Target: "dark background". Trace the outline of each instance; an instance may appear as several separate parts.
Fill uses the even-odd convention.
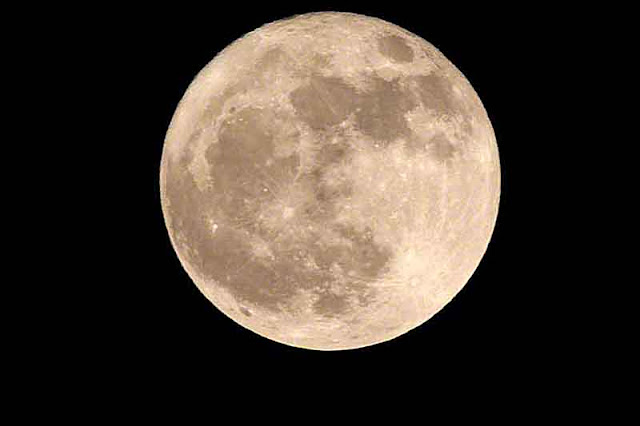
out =
[[[349,382],[387,384],[395,381],[440,384],[449,376],[478,377],[478,383],[499,383],[508,388],[563,377],[575,370],[575,360],[567,349],[574,337],[574,323],[558,300],[570,284],[562,267],[563,243],[557,231],[567,232],[568,217],[550,205],[573,196],[571,191],[548,190],[554,174],[563,168],[553,155],[546,154],[541,141],[563,137],[559,122],[565,118],[561,111],[570,95],[571,70],[565,65],[572,57],[576,33],[570,24],[576,13],[538,5],[518,8],[457,5],[435,5],[419,2],[359,6],[338,2],[289,6],[251,4],[201,7],[157,4],[151,9],[108,9],[89,12],[72,41],[79,44],[85,30],[97,35],[86,46],[88,71],[99,73],[98,91],[105,101],[104,112],[95,115],[92,125],[99,126],[106,142],[100,146],[108,163],[104,198],[95,208],[108,213],[102,225],[104,254],[87,262],[100,284],[98,294],[82,307],[92,314],[86,324],[86,356],[108,373],[139,375],[153,381],[170,376],[200,378],[204,373],[241,386],[248,373],[273,375],[275,381],[304,380],[318,384],[336,381],[349,388]],[[199,292],[179,263],[169,241],[161,210],[158,181],[163,140],[175,108],[192,79],[219,51],[244,34],[268,22],[306,12],[329,10],[352,12],[383,18],[416,34],[433,44],[469,79],[486,108],[497,136],[502,172],[502,188],[499,215],[489,247],[474,275],[455,299],[423,325],[391,341],[352,351],[324,352],[297,349],[267,340],[241,327],[222,314]],[[565,85],[562,94],[553,91],[559,83]],[[99,300],[109,301],[106,307]]]

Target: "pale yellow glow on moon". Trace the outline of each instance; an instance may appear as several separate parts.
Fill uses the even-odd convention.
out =
[[[390,340],[427,321],[456,295],[471,276],[485,252],[495,224],[500,195],[500,168],[495,136],[483,105],[468,81],[436,48],[416,35],[380,19],[347,13],[314,13],[274,22],[245,35],[221,52],[197,75],[179,104],[166,136],[160,175],[162,208],[173,246],[188,275],[212,303],[234,321],[267,338],[293,346],[323,350],[352,349]]]

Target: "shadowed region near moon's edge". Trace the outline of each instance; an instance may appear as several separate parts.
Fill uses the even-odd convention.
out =
[[[179,156],[163,156],[162,203],[173,245],[195,282],[208,294],[225,291],[234,301],[236,318],[265,331],[285,315],[304,315],[306,339],[317,349],[367,346],[384,335],[397,334],[408,324],[418,325],[413,317],[401,318],[402,307],[395,307],[396,317],[381,317],[370,309],[391,303],[384,298],[407,296],[414,290],[392,275],[415,249],[405,244],[437,244],[427,240],[428,230],[416,227],[408,240],[406,234],[389,235],[392,229],[404,229],[412,223],[439,223],[440,232],[453,233],[451,260],[466,249],[462,240],[473,236],[461,233],[466,220],[446,211],[430,212],[434,207],[413,201],[429,195],[439,209],[457,208],[459,216],[472,214],[463,209],[479,209],[462,165],[473,162],[466,146],[474,141],[484,111],[472,93],[437,68],[419,74],[420,49],[404,35],[381,32],[374,43],[362,43],[362,55],[378,59],[380,66],[359,69],[356,79],[348,75],[338,50],[314,50],[315,44],[307,44],[308,57],[302,62],[286,38],[256,50],[255,37],[237,42],[232,53],[251,65],[209,96],[198,110],[188,111],[189,103],[179,107],[198,117],[195,125],[179,136],[185,140]],[[383,171],[394,155],[407,158],[429,158],[427,165],[407,164],[396,171]],[[297,332],[292,323],[279,325],[277,341],[295,344]],[[360,327],[348,333],[313,327],[320,323]],[[283,24],[289,37],[299,37],[295,18]],[[317,26],[350,25],[334,17],[316,21]],[[414,259],[403,274],[426,274]],[[432,175],[430,182],[413,183],[418,169]],[[412,72],[383,70],[385,65],[412,67]],[[458,278],[447,285],[460,289],[466,279]],[[379,173],[366,171],[370,162],[378,162]],[[437,175],[447,170],[459,173],[443,180]],[[391,224],[397,216],[413,222]],[[437,265],[438,259],[424,259],[424,263]],[[479,235],[481,245],[489,236]]]

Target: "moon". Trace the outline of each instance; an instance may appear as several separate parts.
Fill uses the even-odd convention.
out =
[[[233,42],[204,67],[191,83],[175,111],[164,142],[160,171],[161,204],[170,240],[185,271],[208,300],[233,321],[266,338],[295,347],[319,350],[342,350],[364,347],[393,339],[424,323],[447,304],[470,279],[486,251],[496,221],[500,192],[500,169],[497,145],[491,123],[479,97],[463,74],[432,45],[409,31],[380,19],[351,13],[327,12],[300,15],[267,24]]]

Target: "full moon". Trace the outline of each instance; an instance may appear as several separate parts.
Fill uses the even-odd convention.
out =
[[[218,54],[193,80],[177,107],[165,138],[160,171],[161,204],[170,240],[184,269],[207,299],[234,322],[266,338],[295,347],[320,350],[355,349],[391,340],[426,322],[459,292],[474,272],[486,250],[495,225],[500,197],[500,165],[495,135],[484,107],[468,80],[440,51],[419,36],[381,19],[350,13],[329,12],[300,15],[267,24],[241,37]]]

